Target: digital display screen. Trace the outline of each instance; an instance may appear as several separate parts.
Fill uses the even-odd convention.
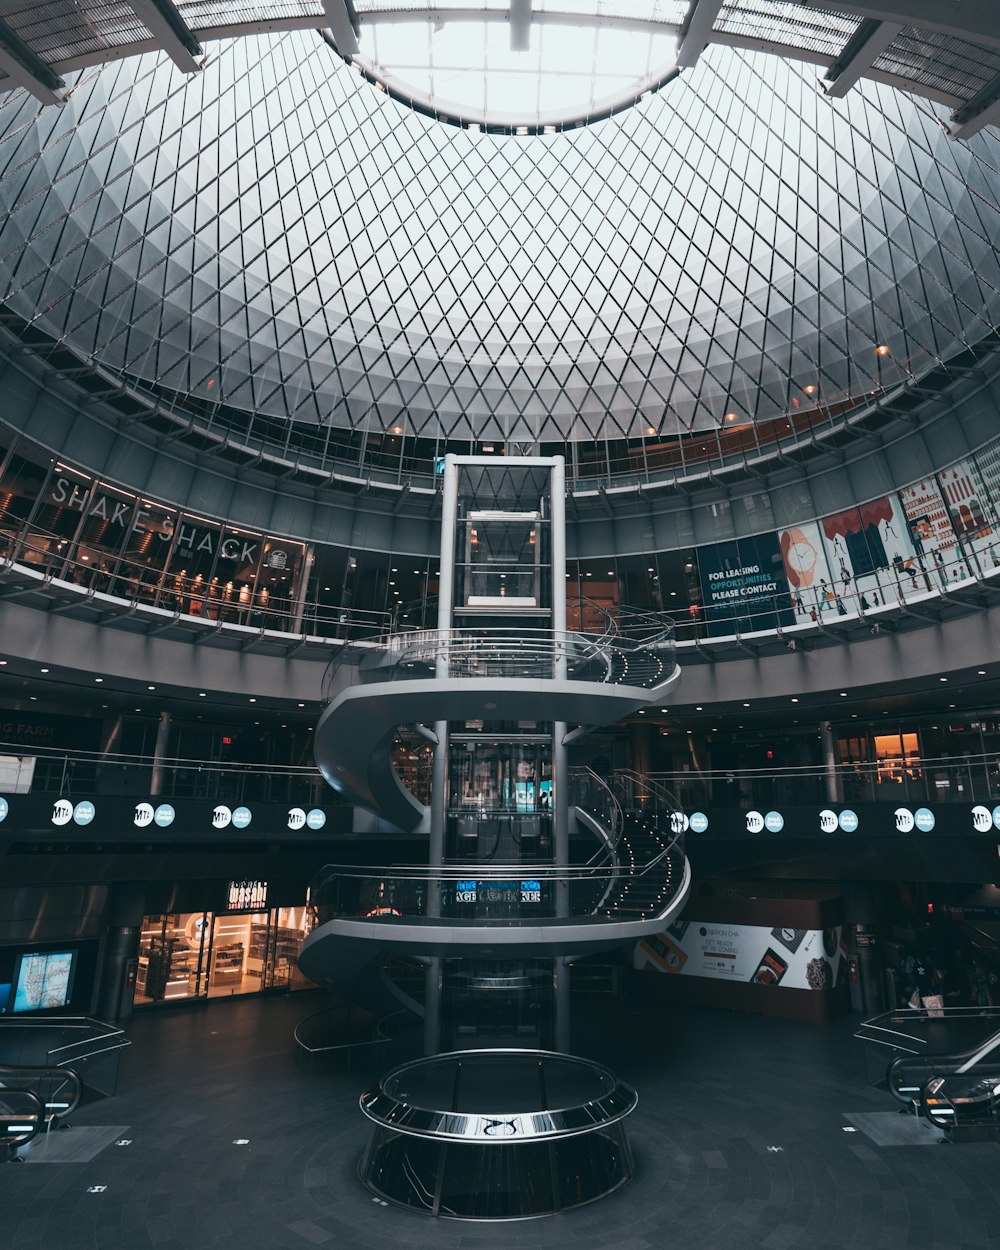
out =
[[[15,963],[13,982],[13,998],[8,1010],[13,1013],[39,1011],[67,1006],[71,999],[76,960],[76,951],[63,952],[20,954]]]

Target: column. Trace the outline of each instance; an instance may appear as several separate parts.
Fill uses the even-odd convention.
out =
[[[161,793],[163,778],[163,762],[167,755],[172,717],[169,712],[161,711],[159,717],[150,786],[150,796],[156,796]]]

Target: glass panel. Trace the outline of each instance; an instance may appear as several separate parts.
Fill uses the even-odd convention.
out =
[[[202,912],[148,916],[144,918],[140,939],[140,949],[135,1000],[136,1005],[163,1003],[203,996],[205,991],[203,974],[208,934],[211,927],[211,914]]]
[[[212,938],[212,946],[208,982],[208,997],[219,997],[258,992],[264,987],[265,973],[269,951],[268,912],[221,915],[216,917]]]

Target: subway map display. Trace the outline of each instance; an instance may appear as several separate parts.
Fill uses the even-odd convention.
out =
[[[22,954],[17,971],[12,1010],[15,1013],[64,1007],[70,1001],[75,952],[60,952],[56,953]]]

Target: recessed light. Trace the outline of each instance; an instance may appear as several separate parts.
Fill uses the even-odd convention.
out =
[[[847,697],[847,692],[846,692],[840,691],[842,692],[839,692],[840,697]]]
[[[749,708],[751,703],[745,702],[744,701],[743,706],[745,708]]]
[[[6,666],[9,662],[5,660],[0,660],[0,666]]]
[[[96,677],[98,678],[95,678],[95,682],[99,684],[103,682],[105,680],[104,679],[100,677]]]
[[[199,697],[203,697],[202,698],[206,697],[206,692],[199,692]]]
[[[701,712],[699,711],[703,711],[703,707],[699,705],[700,706],[696,706],[695,710]]]
[[[799,701],[797,697],[792,697],[791,700],[792,703],[798,703],[798,701]]]
[[[43,674],[47,674],[51,671],[50,670],[49,668],[41,668],[40,671]]]
[[[977,670],[977,675],[983,676],[987,675],[985,670]]]
[[[148,685],[147,688],[148,691],[154,691],[156,690],[156,686],[154,685]]]
[[[37,701],[37,696],[30,696],[30,700],[33,701]]]
[[[940,682],[944,683],[948,681],[948,677],[939,677],[939,682]]]
[[[299,708],[304,708],[305,706],[305,704],[300,702],[298,705]]]
[[[250,703],[254,703],[257,701],[256,697],[251,697],[249,700]]]

